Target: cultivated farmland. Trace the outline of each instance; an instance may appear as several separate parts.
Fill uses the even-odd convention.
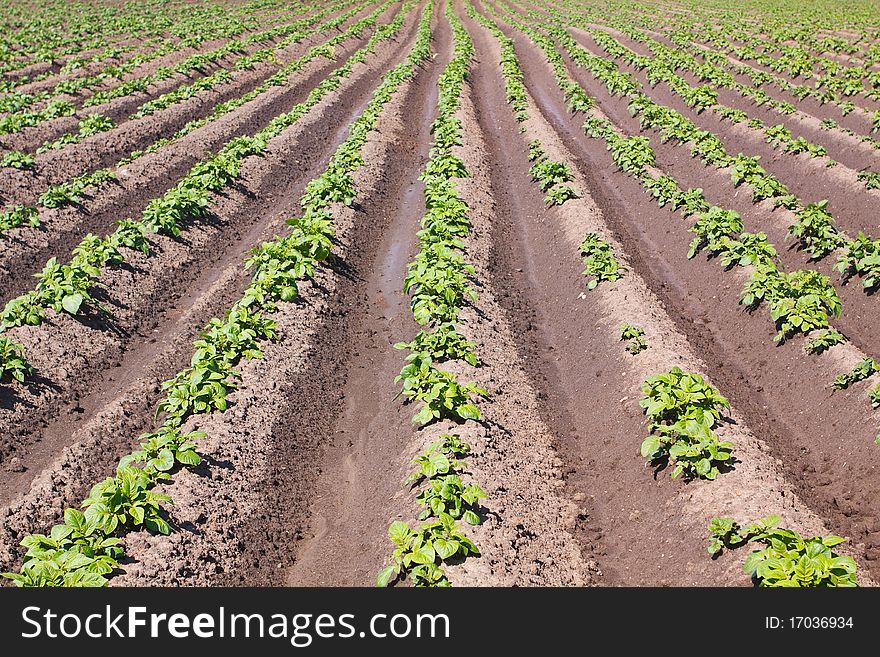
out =
[[[371,586],[871,586],[880,576],[880,109],[880,12],[874,1],[789,0],[601,2],[597,0],[427,0],[83,2],[13,0],[0,11],[0,567],[9,586]]]

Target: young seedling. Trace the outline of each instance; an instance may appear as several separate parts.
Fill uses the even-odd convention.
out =
[[[623,273],[616,260],[610,245],[596,233],[588,233],[580,245],[580,251],[583,257],[585,268],[584,275],[594,277],[586,284],[589,290],[595,289],[601,281],[607,281],[612,282],[620,279]]]
[[[689,478],[698,477],[713,480],[721,473],[719,467],[731,460],[732,443],[719,440],[712,430],[721,417],[721,411],[730,407],[728,401],[699,375],[685,372],[676,366],[667,372],[650,377],[642,385],[644,395],[640,402],[650,422],[650,434],[641,445],[641,453],[650,463],[659,465],[666,461],[674,466],[671,475],[674,479],[683,474]]]
[[[628,353],[635,355],[645,350],[649,346],[643,337],[645,331],[641,328],[633,325],[623,324],[620,329],[620,337],[621,341],[628,341],[625,348]]]
[[[562,205],[568,200],[579,197],[576,192],[571,186],[565,185],[559,185],[552,188],[545,196],[545,201],[549,206]]]
[[[833,386],[836,389],[845,389],[853,384],[868,378],[880,370],[880,366],[874,358],[866,357],[854,366],[850,372],[839,375],[834,379]]]
[[[32,368],[26,361],[23,354],[23,349],[21,345],[13,342],[6,336],[0,335],[0,383],[6,379],[7,375],[13,379],[21,383],[25,382],[25,377],[32,372]]]
[[[846,340],[845,336],[838,331],[832,328],[825,328],[815,332],[815,337],[806,342],[805,349],[809,353],[818,355],[838,344],[842,343]]]

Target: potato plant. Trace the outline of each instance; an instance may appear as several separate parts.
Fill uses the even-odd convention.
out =
[[[21,345],[13,342],[5,336],[0,335],[0,382],[3,382],[10,378],[22,383],[25,381],[25,377],[31,373],[32,369],[23,356],[23,350]]]
[[[688,478],[702,478],[713,480],[721,473],[720,469],[732,459],[732,442],[719,440],[713,429],[722,416],[722,411],[730,407],[728,401],[699,375],[685,372],[676,366],[669,371],[647,378],[642,387],[643,395],[640,404],[649,420],[651,434],[642,443],[641,454],[653,464],[661,466],[667,462],[674,466],[671,475],[673,479],[683,474]]]
[[[725,548],[734,549],[747,544],[758,544],[764,546],[750,552],[743,565],[743,569],[760,587],[857,587],[857,565],[852,557],[840,555],[832,549],[847,540],[834,535],[803,537],[796,531],[779,527],[781,516],[770,516],[742,527],[732,518],[713,518],[708,527],[711,533],[708,551],[711,555],[719,555]]]
[[[644,339],[644,329],[637,326],[626,324],[622,324],[619,332],[621,341],[627,341],[626,351],[632,355],[636,355],[648,348],[648,344]]]
[[[585,266],[584,275],[592,277],[587,284],[588,289],[593,290],[603,281],[612,282],[621,279],[623,271],[617,263],[610,245],[600,236],[596,233],[588,233],[580,245],[580,250]]]
[[[845,336],[835,329],[831,328],[817,330],[814,337],[806,342],[805,348],[808,353],[816,354],[820,354],[834,346],[842,343],[846,340]]]
[[[385,587],[397,580],[409,577],[415,586],[448,587],[450,584],[442,568],[443,563],[453,558],[479,554],[477,547],[461,530],[458,524],[459,519],[471,525],[481,524],[481,518],[478,512],[479,500],[487,496],[477,484],[463,484],[460,475],[466,465],[462,459],[470,455],[470,446],[456,435],[444,434],[413,461],[419,468],[407,478],[406,483],[424,484],[416,499],[421,508],[418,519],[421,524],[414,529],[404,522],[396,521],[389,526],[388,534],[395,547],[391,556],[392,563],[380,572],[376,580],[377,587]]]
[[[40,226],[39,210],[33,207],[17,204],[6,210],[0,214],[0,234],[6,231],[23,225],[27,225],[31,227],[36,227]]]
[[[834,379],[833,386],[836,389],[845,389],[854,384],[868,378],[877,372],[880,372],[880,365],[874,358],[866,357],[853,366],[850,372],[839,375]]]

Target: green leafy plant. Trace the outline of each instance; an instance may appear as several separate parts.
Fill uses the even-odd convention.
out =
[[[860,171],[857,175],[857,180],[864,183],[866,189],[871,190],[876,189],[880,189],[880,172],[877,172],[865,170],[866,171]]]
[[[21,383],[25,382],[25,377],[32,373],[32,368],[26,361],[23,354],[23,348],[20,344],[13,342],[6,336],[0,335],[0,383],[8,376]]]
[[[54,526],[48,535],[34,534],[25,537],[20,544],[28,550],[23,559],[20,573],[3,573],[3,577],[13,580],[17,586],[28,587],[84,587],[101,587],[107,584],[106,576],[118,566],[118,558],[123,554],[118,539],[105,536],[101,523],[102,519],[97,513],[89,516],[75,509],[67,508],[64,514],[64,523]]]
[[[700,214],[696,222],[689,230],[697,235],[691,242],[687,257],[692,258],[704,248],[714,255],[725,252],[734,236],[742,231],[743,225],[739,214],[732,210],[726,210],[717,206],[711,206],[708,211]]]
[[[805,348],[808,353],[816,354],[820,354],[838,344],[842,343],[846,340],[845,336],[838,331],[832,328],[821,329],[815,333],[815,337],[806,342]]]
[[[119,463],[119,467],[127,467],[138,463],[143,464],[142,468],[147,473],[163,473],[172,470],[176,464],[196,466],[201,462],[201,458],[195,450],[195,441],[206,436],[204,432],[196,431],[185,433],[177,426],[163,426],[157,432],[140,436],[140,449],[122,458]]]
[[[138,527],[142,526],[155,533],[170,534],[170,526],[160,514],[159,502],[170,502],[170,496],[148,490],[153,481],[146,471],[127,466],[119,466],[115,477],[110,477],[92,487],[88,497],[83,503],[86,519],[97,524],[105,534],[111,534],[119,527],[133,526]]]
[[[409,343],[399,342],[393,346],[397,349],[407,349],[413,352],[428,354],[433,361],[456,360],[462,360],[475,367],[480,363],[475,351],[477,344],[468,340],[457,331],[453,323],[448,322],[439,325],[433,332],[419,331]]]
[[[778,516],[769,516],[742,528],[733,518],[712,518],[709,527],[711,534],[708,550],[711,555],[718,555],[724,548],[734,549],[743,545],[759,543],[766,547],[751,551],[743,565],[743,569],[760,587],[857,587],[857,564],[851,557],[839,555],[832,549],[847,539],[832,535],[804,538],[796,531],[777,527],[782,519]]]
[[[683,372],[680,368],[674,366],[670,371],[647,378],[642,387],[643,395],[640,404],[649,419],[651,434],[642,442],[641,453],[650,463],[661,465],[667,461],[674,466],[671,475],[673,479],[683,474],[688,478],[699,477],[714,480],[720,473],[719,467],[731,460],[733,443],[719,440],[712,430],[721,417],[721,411],[729,407],[728,401],[696,374]]]
[[[101,310],[90,291],[95,284],[95,279],[100,271],[95,264],[79,259],[68,264],[60,264],[54,256],[47,262],[42,271],[38,276],[39,281],[35,293],[35,298],[42,307],[50,308],[58,312],[64,311],[72,315],[78,314],[83,304],[87,303],[93,305],[96,309]]]
[[[636,176],[640,176],[644,173],[647,166],[655,166],[655,154],[650,145],[650,141],[647,137],[639,136],[626,137],[618,134],[612,134],[607,137],[607,146],[612,155],[612,159],[621,170]]]
[[[727,241],[725,249],[721,254],[719,260],[726,269],[735,265],[742,266],[772,266],[778,254],[774,246],[770,243],[766,234],[762,232],[756,233],[742,232],[738,238]]]
[[[880,372],[880,366],[874,358],[867,357],[855,364],[850,372],[839,375],[834,379],[833,386],[836,389],[845,389],[854,384],[868,378],[877,372]]]
[[[823,200],[809,205],[797,211],[797,221],[789,227],[789,234],[799,239],[810,254],[812,258],[822,258],[843,245],[844,241],[834,226],[832,215],[827,209],[828,201]]]
[[[0,166],[5,167],[9,167],[17,169],[29,169],[33,168],[35,164],[35,160],[32,155],[19,151],[10,151],[5,154],[0,162]]]
[[[32,227],[38,227],[40,224],[38,208],[19,204],[14,206],[10,209],[0,214],[0,231],[4,231],[24,225],[28,225]]]
[[[623,324],[620,329],[620,337],[621,341],[627,341],[626,351],[634,356],[648,348],[648,344],[644,339],[644,330],[639,327],[627,324]]]
[[[578,194],[573,187],[566,185],[559,185],[550,189],[545,196],[545,201],[549,206],[562,205],[567,201],[574,198],[578,198]]]
[[[461,531],[456,524],[459,519],[472,525],[480,524],[482,518],[476,513],[479,500],[486,497],[486,493],[476,484],[463,484],[459,475],[465,464],[460,459],[470,455],[470,446],[462,441],[458,435],[444,434],[413,461],[419,468],[406,479],[406,483],[425,484],[416,499],[422,509],[417,519],[424,521],[417,531],[399,520],[391,524],[388,533],[396,547],[392,554],[392,564],[383,569],[377,577],[377,586],[386,587],[392,580],[408,575],[416,586],[450,586],[442,569],[442,563],[456,556],[479,555],[476,546]]]
[[[545,159],[546,155],[539,140],[535,139],[529,143],[528,150],[528,161],[539,162]]]
[[[867,290],[872,290],[880,286],[880,239],[873,240],[860,231],[856,239],[846,243],[846,253],[834,264],[834,269],[840,273],[844,281],[854,275],[862,276],[862,287]]]
[[[584,275],[593,277],[587,284],[588,289],[595,289],[599,283],[605,281],[611,282],[621,279],[623,272],[616,260],[610,245],[596,233],[588,233],[580,245],[580,252],[583,257],[585,268]]]
[[[874,386],[868,391],[868,395],[872,408],[876,409],[880,408],[880,382]]]
[[[239,373],[232,369],[227,361],[220,359],[209,359],[196,362],[190,367],[183,370],[170,380],[163,382],[162,389],[167,391],[167,396],[157,407],[156,415],[166,414],[165,422],[171,426],[180,426],[184,418],[192,414],[226,410],[227,405],[226,396],[236,387],[233,378],[240,378]]]
[[[413,422],[423,426],[438,418],[449,417],[459,420],[480,420],[480,411],[474,402],[475,398],[488,396],[488,391],[474,383],[460,384],[452,373],[435,368],[428,354],[415,353],[410,355],[395,382],[402,382],[402,394],[408,399],[423,402],[422,407],[413,418]]]
[[[529,172],[533,180],[538,182],[539,186],[543,192],[547,192],[550,188],[557,184],[572,181],[573,177],[567,165],[564,163],[544,159],[539,161],[530,168]]]
[[[816,329],[828,328],[829,316],[839,316],[841,308],[840,299],[828,278],[813,270],[799,270],[786,274],[780,271],[772,264],[766,263],[758,266],[753,272],[745,286],[741,298],[741,303],[747,306],[753,307],[762,301],[767,301],[770,306],[771,317],[777,324],[778,332],[774,339],[779,342],[797,333],[807,334]]]
[[[479,551],[474,543],[463,534],[452,517],[445,515],[422,524],[415,531],[406,523],[397,520],[389,526],[388,534],[395,546],[392,556],[393,563],[381,571],[375,583],[380,587],[385,587],[395,578],[404,573],[410,577],[416,587],[448,587],[450,584],[439,564],[457,556],[480,555]]]

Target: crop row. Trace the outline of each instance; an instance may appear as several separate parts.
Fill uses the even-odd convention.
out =
[[[79,17],[65,6],[63,19],[52,14],[49,7],[42,5],[39,18],[30,11],[23,23],[23,34],[6,34],[0,44],[0,52],[6,53],[8,61],[0,67],[0,73],[7,74],[0,83],[0,91],[12,91],[21,86],[44,80],[59,74],[78,73],[87,66],[118,58],[122,54],[168,42],[176,49],[184,47],[196,48],[206,41],[230,38],[243,32],[258,29],[260,25],[280,22],[295,6],[285,5],[274,0],[252,0],[247,3],[231,7],[185,4],[173,7],[156,2],[156,11],[141,13],[146,3],[128,7],[118,16],[112,16],[113,7],[94,8],[107,16]],[[20,70],[41,62],[47,64],[40,73],[21,75]],[[32,40],[36,48],[30,52],[34,57],[15,60],[13,56],[29,52],[22,44]],[[60,37],[58,24],[66,24],[70,37]],[[132,47],[121,45],[132,39],[141,41]],[[94,54],[82,55],[95,50]]]
[[[468,176],[464,163],[451,150],[462,143],[462,123],[455,115],[474,50],[470,37],[455,14],[452,3],[446,3],[446,14],[454,35],[454,55],[439,77],[438,117],[432,125],[433,140],[429,160],[420,177],[425,186],[424,195],[426,211],[420,222],[419,252],[407,268],[403,291],[410,295],[413,318],[422,328],[411,341],[394,346],[411,351],[396,381],[402,384],[401,394],[409,401],[422,404],[412,421],[421,427],[446,418],[461,422],[481,419],[476,399],[489,393],[473,383],[461,383],[453,372],[437,368],[437,363],[462,361],[472,366],[480,365],[473,343],[459,332],[461,309],[477,295],[469,280],[475,269],[464,259],[465,243],[470,230],[466,203],[461,199],[454,180]],[[466,465],[460,460],[471,451],[458,435],[444,434],[414,461],[420,468],[406,482],[425,485],[416,498],[420,506],[417,528],[398,520],[391,524],[387,532],[394,546],[390,564],[379,573],[376,585],[385,586],[395,580],[409,577],[416,586],[451,586],[441,565],[450,560],[480,554],[476,546],[462,531],[459,523],[480,524],[477,505],[485,494],[477,484],[463,484],[460,476]]]
[[[357,193],[351,173],[363,165],[361,150],[383,109],[404,81],[410,79],[429,54],[431,5],[424,11],[418,34],[407,60],[386,72],[367,106],[350,127],[348,137],[336,150],[323,174],[309,182],[300,201],[301,215],[288,220],[291,233],[253,249],[244,267],[254,270],[252,281],[241,299],[230,308],[223,319],[213,319],[194,345],[193,364],[162,385],[168,393],[156,409],[163,422],[155,432],[141,437],[141,448],[122,458],[116,474],[95,485],[81,508],[64,510],[64,522],[53,527],[48,535],[32,534],[21,542],[27,550],[19,573],[5,573],[20,586],[105,586],[123,554],[120,538],[127,532],[143,528],[166,535],[171,529],[161,512],[161,505],[171,498],[154,490],[155,485],[170,478],[170,472],[200,463],[196,442],[205,435],[185,429],[187,421],[201,414],[223,411],[240,375],[235,368],[244,360],[263,357],[259,344],[276,338],[276,323],[269,317],[281,303],[289,303],[298,296],[298,281],[313,277],[316,267],[330,256],[333,245],[333,212],[340,204],[352,205]],[[360,52],[366,54],[375,44],[396,34],[404,22],[400,20],[378,33]],[[400,19],[412,9],[412,1],[403,8]]]
[[[574,19],[575,23],[586,28],[603,50],[613,58],[622,60],[645,73],[648,82],[652,85],[663,82],[690,107],[699,112],[710,110],[724,120],[743,125],[775,148],[782,147],[784,153],[796,156],[804,152],[813,157],[826,157],[826,166],[837,166],[837,162],[828,157],[826,147],[811,143],[802,137],[796,137],[782,124],[769,126],[742,110],[724,106],[717,102],[717,92],[713,85],[728,88],[735,83],[730,75],[711,65],[698,66],[694,60],[680,51],[666,48],[658,44],[651,46],[655,53],[654,58],[640,56],[624,46],[607,32],[586,26],[581,19]],[[608,59],[591,55],[578,47],[567,33],[563,37],[570,52],[573,48],[578,55],[578,62],[594,73],[601,67],[611,68]],[[612,94],[621,93],[631,96],[640,93],[638,82],[620,71],[610,90]],[[870,190],[880,184],[880,174],[866,169],[853,176]],[[711,85],[692,86],[673,71],[683,67],[696,73],[697,77],[711,81]],[[758,105],[767,104],[785,114],[794,112],[796,108],[788,103],[779,103],[763,97],[753,98]],[[774,192],[773,197],[789,196],[788,191],[781,183],[768,180],[764,186]],[[720,154],[712,163],[722,167],[734,158]],[[780,203],[794,211],[805,204],[798,200],[796,205],[788,202]],[[626,33],[633,37],[634,30],[629,29]],[[846,246],[845,241],[841,239],[840,247]],[[831,222],[831,214],[826,212]]]
[[[92,90],[103,83],[115,79],[122,81],[123,76],[148,62],[178,51],[190,46],[191,40],[177,41],[169,39],[154,38],[140,44],[106,48],[98,55],[91,57],[86,61],[77,61],[69,62],[58,72],[62,74],[78,72],[90,64],[106,59],[116,60],[95,73],[79,76],[73,76],[58,83],[48,90],[29,93],[15,91],[11,88],[4,89],[7,93],[0,99],[0,112],[17,112],[60,95],[75,95],[87,90]],[[237,30],[223,29],[224,36],[233,37],[248,29],[244,24],[236,23]],[[200,31],[208,29],[213,36],[217,30],[202,22]],[[124,60],[121,56],[133,51],[134,55]],[[31,83],[37,80],[27,78],[26,83]],[[285,26],[278,26],[283,30]]]
[[[273,59],[277,53],[309,36],[312,32],[311,28],[325,16],[349,2],[329,7],[311,16],[269,29],[239,40],[230,41],[214,51],[195,54],[175,66],[160,67],[155,73],[131,79],[107,90],[97,91],[85,100],[84,107],[99,105],[112,99],[145,92],[151,84],[169,78],[175,74],[187,75],[220,61],[229,54],[245,52],[246,46],[263,41],[284,36],[273,48],[262,48],[250,54],[241,54],[232,64],[233,73],[222,67],[213,73],[196,79],[193,83],[178,86],[172,90],[140,105],[128,119],[141,118],[188,99],[200,92],[212,89],[218,83],[231,81],[237,72],[251,69],[256,63]],[[52,150],[58,150],[101,132],[105,132],[115,127],[113,120],[101,114],[92,113],[79,120],[78,131],[65,133],[54,139],[48,140],[35,149],[37,155]],[[2,165],[21,169],[34,167],[35,162],[31,154],[20,151],[11,151],[3,156]],[[69,80],[59,84],[65,86],[65,93],[70,94],[77,92],[69,86]],[[76,79],[76,91],[86,88],[80,84],[83,79]],[[31,113],[26,116],[39,118],[40,112]],[[64,101],[66,110],[72,107],[72,103]],[[95,81],[95,87],[108,76]],[[121,78],[122,70],[113,77]],[[11,121],[18,115],[5,117]]]
[[[605,141],[615,163],[621,170],[638,179],[659,204],[681,212],[686,217],[696,214],[697,220],[690,230],[696,234],[687,257],[692,257],[704,249],[727,269],[734,266],[749,267],[751,272],[741,295],[741,303],[752,311],[766,301],[772,319],[778,328],[776,341],[782,341],[799,333],[806,335],[815,330],[829,330],[829,318],[840,315],[841,303],[828,278],[813,270],[799,270],[789,273],[783,273],[777,260],[778,253],[765,234],[743,232],[742,219],[735,211],[709,204],[700,189],[683,190],[673,178],[659,172],[655,175],[648,169],[655,169],[656,156],[647,138],[623,135],[604,117],[592,116],[583,124],[586,135]],[[658,105],[628,85],[635,85],[611,67],[597,64],[597,59],[582,51],[564,29],[549,27],[576,63],[590,67],[594,75],[608,86],[632,94],[631,113],[638,114],[640,104],[655,108],[659,117],[670,117],[674,111]],[[569,89],[572,82],[552,39],[511,19],[508,21],[525,31],[544,50],[563,86]],[[846,250],[849,258],[859,243],[866,244],[856,261],[864,273],[866,282],[874,284],[876,263],[870,250],[873,242],[862,236]],[[665,138],[677,139],[675,130],[698,131],[694,125],[676,113],[671,129],[662,133]],[[681,140],[695,142],[694,151],[707,144],[719,146],[717,137],[707,132],[698,132],[698,136]],[[815,215],[816,206],[809,206],[799,212],[799,219]],[[733,165],[734,184],[748,179],[747,174],[739,173]],[[840,259],[838,270],[853,266],[851,259]],[[755,171],[750,185],[754,183],[763,170]]]
[[[67,3],[59,2],[54,6],[45,2],[37,16],[31,9],[14,6],[4,7],[2,36],[0,36],[0,53],[3,57],[0,72],[11,82],[33,82],[37,76],[12,77],[19,70],[40,62],[54,64],[61,57],[68,57],[67,61],[77,67],[102,58],[105,46],[111,41],[111,48],[116,46],[113,42],[138,34],[148,37],[157,36],[177,20],[185,21],[180,10],[142,6],[137,8],[131,7],[119,15],[110,7],[90,7],[82,4],[75,10]],[[193,12],[203,14],[187,25],[192,28],[200,24],[211,24],[204,12]],[[82,56],[78,53],[99,49],[96,56]],[[66,31],[59,29],[58,25],[65,25]]]
[[[699,16],[700,10],[695,7],[670,21],[674,30],[693,33],[693,41],[708,42],[744,58],[753,58],[772,70],[795,77],[813,78],[817,89],[826,86],[830,93],[849,96],[861,93],[875,98],[874,88],[880,87],[880,76],[870,67],[880,56],[880,52],[875,43],[876,35],[862,34],[869,47],[858,64],[843,64],[835,58],[824,57],[823,52],[859,54],[861,49],[839,37],[816,38],[817,26],[813,20],[803,23],[793,22],[791,11],[785,18],[785,23],[769,31],[765,22],[732,21],[729,16]],[[656,17],[645,16],[643,12],[636,10],[629,18],[646,26],[656,23]],[[832,22],[826,26],[834,30],[841,25]],[[796,41],[796,46],[789,42]]]

